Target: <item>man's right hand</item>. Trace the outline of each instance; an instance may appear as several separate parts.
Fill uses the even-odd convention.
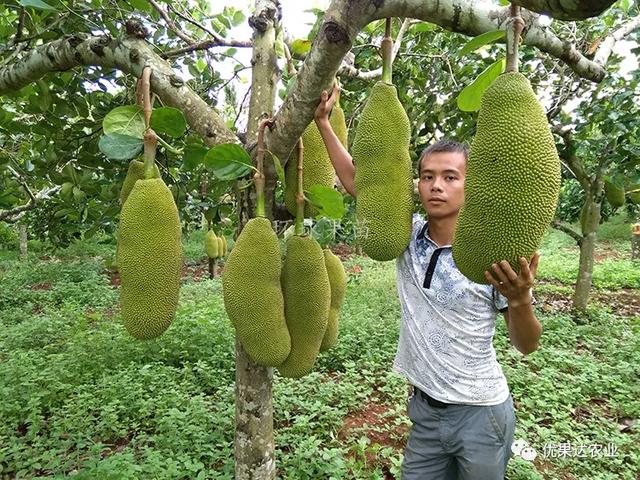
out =
[[[318,106],[315,111],[314,116],[316,123],[320,123],[324,121],[328,122],[330,113],[337,99],[340,88],[337,81],[334,83],[334,87],[330,96],[325,89],[321,94],[321,100]]]

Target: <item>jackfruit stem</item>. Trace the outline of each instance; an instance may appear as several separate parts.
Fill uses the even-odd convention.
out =
[[[381,43],[382,55],[383,62],[382,69],[382,81],[389,84],[392,84],[392,73],[393,51],[393,41],[390,35],[392,18],[387,18],[385,26],[385,36]]]
[[[295,235],[303,235],[304,231],[304,205],[303,182],[303,169],[304,147],[302,138],[299,138],[297,146],[298,151],[297,174],[296,204],[296,212],[295,229],[294,231]]]
[[[267,126],[271,126],[274,122],[270,119],[263,119],[259,125],[258,133],[257,156],[257,171],[254,175],[254,182],[256,190],[256,216],[262,217],[266,217],[264,192],[265,180],[264,173],[264,155],[265,151],[264,146],[264,131]]]
[[[507,29],[506,33],[507,41],[507,46],[506,65],[505,72],[518,72],[518,50],[521,34],[524,28],[524,20],[520,14],[520,6],[516,5],[512,3],[510,11],[511,18],[507,24]]]
[[[148,129],[145,133],[143,142],[144,148],[144,179],[151,179],[156,177],[155,168],[155,159],[157,147],[157,137],[155,133],[152,129]]]

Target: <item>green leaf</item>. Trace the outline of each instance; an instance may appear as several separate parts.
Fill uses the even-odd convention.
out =
[[[344,216],[345,210],[343,196],[333,188],[322,185],[312,185],[307,192],[305,190],[305,195],[312,205],[318,208],[320,215],[335,219],[340,219]]]
[[[499,0],[500,5],[502,6],[506,6],[510,4],[510,0]]]
[[[187,144],[184,149],[183,165],[185,170],[190,171],[195,170],[203,161],[208,151],[208,148],[202,145],[194,144]]]
[[[145,128],[142,110],[138,105],[128,105],[126,106],[120,106],[115,108],[108,113],[103,120],[103,130],[105,134],[115,133],[136,138],[143,139]]]
[[[57,9],[48,4],[41,0],[18,0],[19,4],[25,7],[31,7],[37,9],[44,10],[57,11]]]
[[[178,138],[184,135],[187,127],[185,117],[179,109],[171,107],[160,107],[152,111],[150,123],[151,128],[157,133],[163,133],[174,138]]]
[[[293,55],[303,56],[307,54],[311,48],[312,42],[309,40],[300,39],[296,39],[291,45],[291,51]]]
[[[278,157],[273,154],[271,151],[268,152],[272,159],[273,159],[275,168],[278,176],[278,178],[284,188],[286,189],[286,182],[285,177],[286,177],[284,169]]]
[[[464,88],[457,98],[457,104],[459,109],[463,111],[475,111],[479,110],[483,93],[494,80],[503,72],[506,62],[504,58],[501,58],[485,69],[471,84]]]
[[[105,154],[108,158],[116,160],[129,160],[138,156],[143,151],[143,143],[142,139],[129,136],[118,133],[110,133],[101,136],[98,145],[101,152]]]
[[[283,30],[282,28],[278,29],[278,30],[275,42],[275,49],[276,55],[280,58],[286,58],[285,55],[285,50],[283,35]]]
[[[506,33],[504,30],[494,30],[482,34],[475,37],[466,43],[459,53],[459,56],[463,56],[468,54],[488,44],[498,40],[504,37]]]
[[[311,230],[311,234],[313,238],[315,238],[322,247],[325,247],[329,244],[334,241],[336,232],[336,228],[335,221],[325,217],[323,217],[317,221]]]
[[[204,161],[206,167],[213,172],[216,177],[222,180],[232,180],[243,176],[252,171],[251,158],[244,148],[236,144],[222,144],[210,149],[206,155]]]
[[[232,19],[232,24],[233,26],[237,26],[241,24],[245,19],[245,16],[243,12],[239,10],[238,10],[234,12]]]

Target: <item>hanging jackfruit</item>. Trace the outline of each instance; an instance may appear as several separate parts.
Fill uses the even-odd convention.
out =
[[[181,227],[177,209],[170,191],[160,178],[138,180],[133,187],[122,209],[119,228],[118,264],[121,282],[120,302],[123,321],[126,328],[134,337],[141,339],[149,339],[157,337],[167,329],[174,318],[178,301],[182,266]]]
[[[286,377],[299,378],[311,372],[326,331],[331,303],[331,288],[322,249],[316,240],[309,236],[300,236],[294,235],[287,242],[287,249],[282,272],[282,287],[285,303],[285,314],[288,330],[291,336],[291,352],[282,365],[278,366],[279,373]]]
[[[342,263],[339,258],[328,249],[323,249],[325,264],[329,278],[331,293],[331,300],[327,328],[324,335],[320,349],[321,352],[326,351],[336,345],[339,327],[338,319],[344,299],[347,283],[347,277]]]
[[[334,170],[327,151],[316,123],[312,120],[303,132],[302,137],[304,149],[303,178],[303,190],[307,190],[313,185],[319,184],[329,187],[333,187],[334,183]],[[297,149],[292,155],[285,167],[285,175],[286,187],[284,195],[284,200],[288,210],[292,215],[296,215],[296,201],[295,196],[297,184]],[[318,210],[307,202],[305,202],[305,217],[314,217],[318,214]]]
[[[631,192],[627,193],[630,202],[635,205],[640,205],[640,185],[635,185],[637,186],[634,186]],[[637,188],[637,191],[633,191],[636,190]]]
[[[555,213],[560,187],[560,161],[545,113],[526,78],[519,73],[505,73],[498,77],[483,95],[477,122],[477,129],[470,153],[465,181],[465,203],[460,213],[453,241],[453,258],[459,270],[473,282],[487,284],[484,272],[495,262],[507,259],[515,272],[519,271],[519,257],[532,258]]]
[[[221,234],[220,237],[222,239],[223,245],[223,251],[222,256],[226,256],[226,255],[228,251],[228,246],[226,236],[223,234]]]
[[[226,262],[223,274],[223,295],[226,312],[235,328],[238,339],[249,356],[255,363],[265,366],[277,366],[284,362],[290,352],[291,341],[284,315],[284,301],[280,283],[280,278],[282,267],[279,242],[268,218],[258,217],[248,221],[237,240]]]
[[[208,257],[212,259],[218,258],[219,254],[218,238],[213,230],[209,230],[205,237],[205,249]]]
[[[625,190],[621,187],[610,181],[605,181],[604,184],[605,194],[608,202],[613,208],[617,208],[623,206],[625,201]]]
[[[331,112],[330,119],[330,123],[334,132],[344,147],[348,148],[347,144],[348,140],[348,131],[344,112],[337,100]]]
[[[222,258],[225,256],[224,245],[222,237],[218,237],[217,239],[218,247],[218,254],[217,258]]]
[[[355,164],[356,213],[358,221],[357,230],[359,243],[363,246],[363,251],[373,259],[383,261],[394,259],[403,253],[409,243],[412,229],[413,196],[412,169],[409,151],[410,127],[408,118],[398,98],[396,89],[393,85],[377,81],[361,114],[352,147],[352,153]]]
[[[137,180],[144,179],[144,162],[136,160],[132,160],[129,164],[128,170],[120,192],[120,203],[123,205],[129,195]],[[160,173],[157,165],[154,165],[155,176],[153,177],[160,178]]]

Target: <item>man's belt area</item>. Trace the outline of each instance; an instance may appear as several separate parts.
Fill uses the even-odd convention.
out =
[[[455,405],[448,403],[442,402],[430,396],[425,392],[421,391],[418,387],[413,386],[414,390],[414,394],[419,395],[423,399],[431,406],[435,408],[446,408],[451,405]]]

